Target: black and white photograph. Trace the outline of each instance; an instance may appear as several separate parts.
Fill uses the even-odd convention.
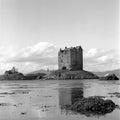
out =
[[[120,47],[120,0],[0,0],[0,120],[120,120]]]

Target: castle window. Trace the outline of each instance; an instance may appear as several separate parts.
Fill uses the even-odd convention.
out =
[[[63,65],[62,70],[66,70],[66,67],[64,66]]]

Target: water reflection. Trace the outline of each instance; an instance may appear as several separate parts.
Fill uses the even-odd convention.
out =
[[[118,85],[120,85],[119,81],[118,84],[112,83],[107,83],[103,81],[76,81],[78,80],[72,81],[62,81],[20,81],[18,82],[14,81],[0,82],[0,93],[2,93],[0,99],[0,103],[2,103],[0,107],[0,120],[13,120],[17,117],[17,120],[54,120],[83,120],[98,120],[95,115],[95,117],[85,117],[89,115],[87,115],[70,109],[67,109],[74,104],[78,99],[86,98],[90,96],[107,96],[108,94],[108,98],[112,100],[117,104],[119,103],[119,98],[114,97],[110,97],[110,94],[107,93],[110,93],[119,92]],[[116,110],[110,114],[99,118],[101,119],[99,120],[119,120],[120,116],[119,117],[120,110],[116,109]],[[16,93],[14,94],[5,94],[7,93]],[[22,113],[27,113],[23,115]],[[10,103],[11,104],[6,104],[6,103]]]
[[[66,113],[67,115],[70,111],[69,112],[68,107],[73,105],[77,100],[84,97],[84,95],[83,84],[81,83],[79,88],[61,88],[60,86],[59,91],[59,104],[61,111],[61,113]]]
[[[100,113],[100,109],[98,112],[94,110],[93,110],[90,108],[92,110],[78,111],[72,108],[73,105],[77,103],[75,102],[81,99],[83,100],[83,99],[88,102],[87,105],[90,104],[94,104],[91,100],[91,98],[85,98],[84,95],[84,88],[82,83],[81,82],[80,88],[60,88],[59,91],[59,105],[61,110],[61,114],[67,114],[65,115],[70,114],[83,114],[88,117],[91,116],[102,116],[108,113],[114,112],[112,111],[116,108],[114,108],[110,110],[108,108],[108,110],[104,112],[102,110]],[[102,97],[103,96],[99,97],[101,96],[96,96],[94,100],[95,100],[94,103],[95,101],[97,105],[96,99],[97,100],[99,101],[103,100],[101,99]],[[100,101],[101,106],[102,104]]]

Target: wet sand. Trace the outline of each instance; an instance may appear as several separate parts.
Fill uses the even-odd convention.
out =
[[[120,105],[120,99],[119,95],[120,91],[120,81],[109,81],[89,80],[66,80],[68,81],[62,80],[61,81],[55,80],[50,80],[42,81],[36,80],[34,81],[0,81],[0,120],[89,120],[119,120],[120,118],[120,109],[116,109],[112,112],[104,115],[94,115],[88,116],[83,114],[77,113],[73,112],[75,111],[67,110],[65,107],[73,104],[76,98],[79,98],[93,96],[101,96],[106,98],[104,99],[110,99],[117,104]]]

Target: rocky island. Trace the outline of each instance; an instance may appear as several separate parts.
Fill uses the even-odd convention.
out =
[[[25,74],[18,72],[18,71],[14,66],[11,70],[5,71],[5,73],[4,74],[0,76],[0,80],[31,80],[42,79],[44,75],[45,76],[47,74],[43,73],[31,74],[29,74],[23,75]]]
[[[119,80],[119,78],[113,73],[114,74],[109,74],[109,73],[103,76],[104,77],[99,77],[100,80]]]
[[[67,48],[66,46],[64,50],[60,49],[60,51],[58,53],[58,69],[60,69],[53,72],[46,77],[46,79],[98,79],[98,76],[97,76],[90,72],[83,70],[83,50],[81,46],[76,46],[78,47],[73,47]]]
[[[62,80],[77,79],[98,79],[99,77],[95,75],[91,72],[90,72],[83,70],[74,71],[66,70],[57,70],[50,73],[50,74],[45,77],[45,79],[52,79],[56,80],[57,79]]]
[[[4,74],[0,76],[0,80],[25,80],[26,78],[22,73],[18,72],[16,68],[14,66],[11,70],[5,71],[5,73]]]

